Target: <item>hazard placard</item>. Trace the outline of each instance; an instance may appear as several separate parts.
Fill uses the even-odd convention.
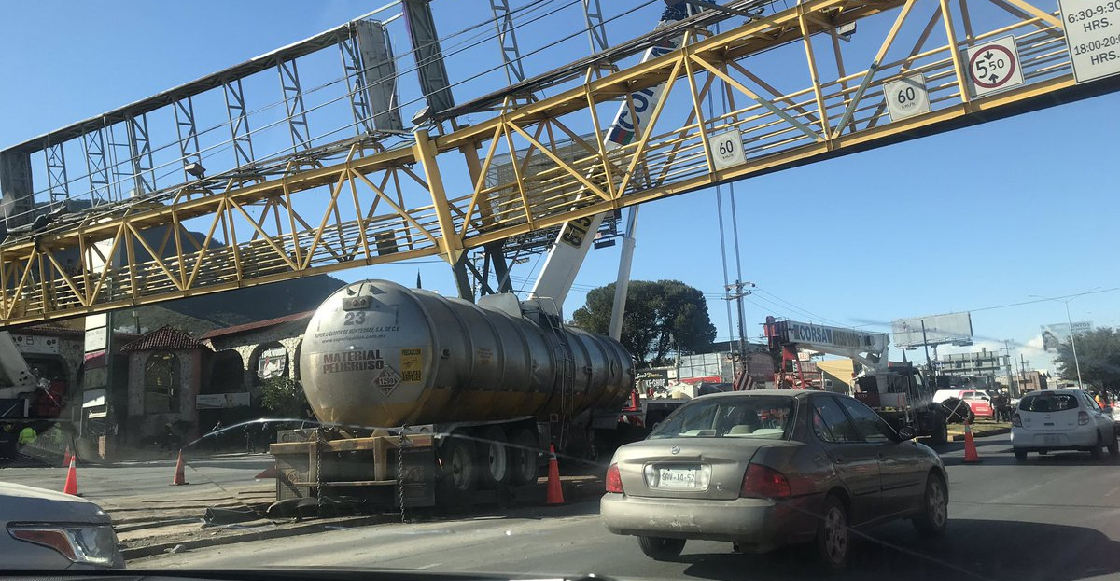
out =
[[[930,111],[930,102],[927,88],[923,74],[915,74],[885,84],[884,93],[890,118],[894,122]]]
[[[1023,78],[1020,61],[1018,57],[1014,36],[1009,36],[993,41],[987,41],[982,44],[969,48],[966,53],[966,63],[969,80],[973,95],[979,97],[1023,84]]]
[[[1075,78],[1078,83],[1083,83],[1120,73],[1120,0],[1058,0],[1059,7],[1070,53],[1072,66]]]

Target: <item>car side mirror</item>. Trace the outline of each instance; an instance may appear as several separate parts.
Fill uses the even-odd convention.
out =
[[[917,436],[915,430],[909,426],[902,426],[897,432],[899,436],[901,441],[908,441],[913,439]]]

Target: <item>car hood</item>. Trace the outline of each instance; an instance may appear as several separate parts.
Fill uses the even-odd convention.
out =
[[[78,497],[50,490],[9,483],[0,482],[0,520],[11,522],[108,523],[112,520],[97,504]]]

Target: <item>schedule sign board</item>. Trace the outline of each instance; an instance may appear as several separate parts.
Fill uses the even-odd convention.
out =
[[[1060,13],[1065,31],[1075,78],[1078,83],[1083,83],[1120,73],[1120,0],[1058,0]]]

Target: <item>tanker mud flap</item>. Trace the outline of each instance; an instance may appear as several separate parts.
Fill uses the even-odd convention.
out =
[[[398,448],[398,475],[397,500],[402,513],[407,508],[432,507],[436,502],[436,477],[439,464],[436,457],[434,445],[413,445],[408,437],[403,437]]]

